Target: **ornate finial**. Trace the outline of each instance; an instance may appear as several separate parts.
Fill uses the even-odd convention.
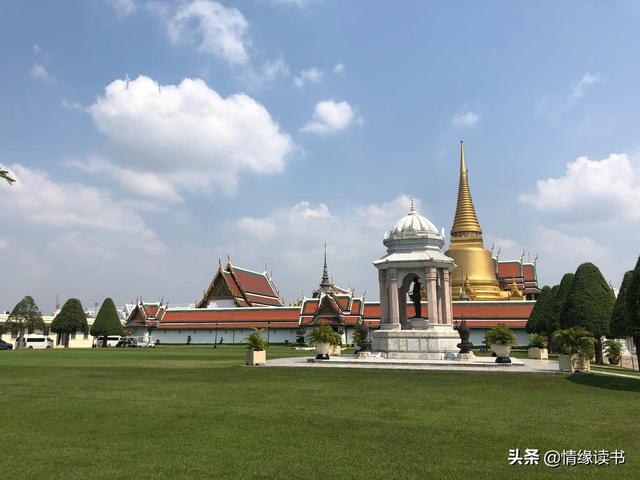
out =
[[[222,268],[221,263],[221,257],[219,256],[218,260],[219,264],[219,268]]]
[[[460,144],[460,167],[458,197],[455,216],[451,232],[453,241],[454,234],[461,232],[474,232],[481,235],[482,231],[478,221],[470,191],[468,179],[468,174],[465,159],[463,142],[461,139]]]
[[[327,251],[326,244],[325,242],[324,249],[324,262],[322,279],[320,284],[321,290],[325,291],[326,290],[330,290],[331,288],[331,283],[328,272],[327,259]]]
[[[416,213],[416,209],[415,198],[413,197],[412,196],[411,201],[410,214],[412,214]]]

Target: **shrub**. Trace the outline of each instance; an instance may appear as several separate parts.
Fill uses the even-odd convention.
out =
[[[248,349],[254,351],[262,351],[268,349],[268,344],[262,336],[262,329],[254,328],[252,333],[245,337],[248,345]]]
[[[538,348],[543,349],[547,348],[548,344],[547,338],[543,335],[539,334],[534,334],[530,335],[530,340],[529,347],[532,348]]]
[[[340,345],[341,341],[341,335],[330,327],[326,325],[321,325],[313,329],[307,337],[310,344],[314,345],[320,343],[328,343],[333,346]]]
[[[603,342],[604,352],[608,357],[621,357],[623,350],[622,343],[618,340],[610,339]]]
[[[90,329],[90,334],[95,337],[115,335],[122,335],[126,333],[123,328],[115,304],[111,298],[106,298],[102,304],[93,324]]]
[[[572,355],[576,354],[590,358],[594,353],[594,338],[591,332],[581,327],[572,327],[555,331],[552,337],[552,343],[555,349],[565,354]]]
[[[498,324],[493,327],[485,333],[485,340],[488,345],[496,344],[499,345],[514,345],[516,341],[516,337],[512,330],[508,328],[503,324]]]

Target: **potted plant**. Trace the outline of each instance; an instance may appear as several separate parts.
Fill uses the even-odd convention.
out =
[[[610,339],[603,342],[604,352],[607,357],[610,364],[613,365],[619,365],[620,361],[623,351],[622,343],[618,340],[614,339]]]
[[[508,328],[503,324],[497,324],[485,333],[485,341],[496,355],[496,363],[511,363],[509,356],[511,350],[511,346],[516,343],[516,337],[512,330]]]
[[[308,336],[308,342],[316,347],[316,359],[328,359],[331,352],[331,347],[340,345],[341,335],[330,327],[326,325],[323,325],[313,328]]]
[[[547,348],[548,344],[547,339],[544,335],[538,334],[531,334],[530,337],[530,341],[528,349],[528,357],[532,359],[548,359],[548,350]]]
[[[245,338],[248,346],[247,359],[247,365],[266,365],[266,349],[268,348],[268,344],[262,336],[262,329],[254,328],[252,333]]]
[[[586,372],[590,372],[590,359],[594,352],[594,338],[592,333],[581,327],[572,327],[565,329],[555,331],[552,337],[552,341],[554,348],[558,351],[559,367],[560,371],[574,373],[575,371]]]

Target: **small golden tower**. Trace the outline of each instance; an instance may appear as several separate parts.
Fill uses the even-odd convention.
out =
[[[456,211],[451,233],[449,250],[445,253],[448,257],[453,258],[457,266],[452,273],[452,294],[454,300],[461,300],[463,288],[471,300],[507,300],[510,293],[501,291],[497,280],[494,263],[490,252],[484,248],[482,230],[478,221],[469,186],[467,169],[465,161],[463,140],[461,141],[459,186]]]

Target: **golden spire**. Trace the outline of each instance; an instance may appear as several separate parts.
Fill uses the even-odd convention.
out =
[[[470,191],[468,179],[468,174],[465,161],[464,152],[464,145],[462,139],[460,142],[461,147],[460,154],[460,171],[458,197],[456,211],[454,221],[451,232],[453,238],[457,232],[476,232],[481,235],[482,231],[478,221]]]

